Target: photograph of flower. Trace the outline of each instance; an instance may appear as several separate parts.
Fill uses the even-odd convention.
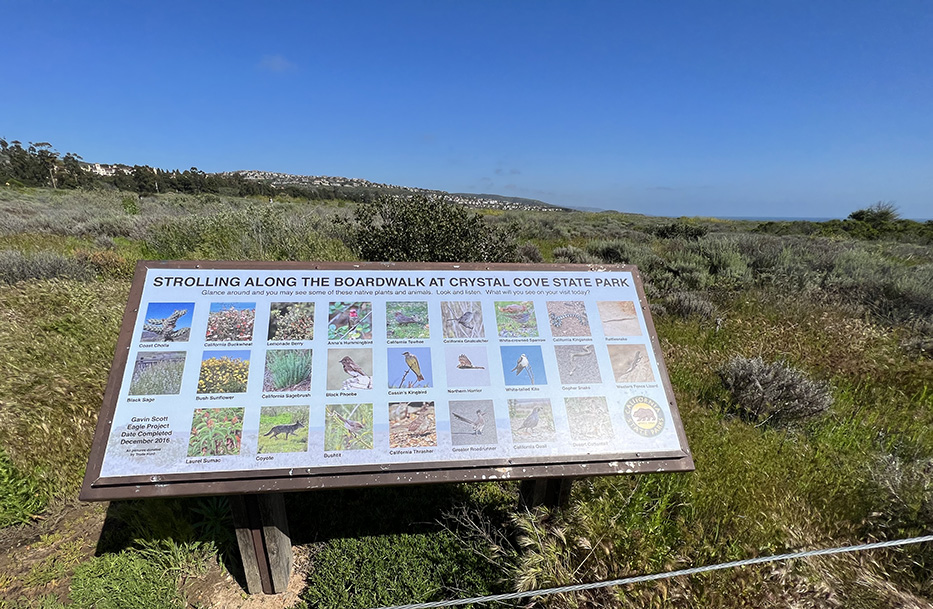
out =
[[[211,303],[209,312],[206,335],[206,341],[211,342],[252,341],[256,303]]]
[[[270,318],[268,328],[268,341],[277,341],[293,340],[297,341],[312,340],[314,328],[314,302],[272,302],[270,308]]]
[[[218,393],[246,393],[249,370],[250,350],[219,350],[217,351],[207,351],[203,352],[197,394]]]
[[[240,450],[243,422],[244,408],[198,408],[194,412],[188,449],[188,457],[205,456],[238,455]]]

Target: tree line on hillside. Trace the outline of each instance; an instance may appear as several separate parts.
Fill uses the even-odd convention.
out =
[[[210,193],[231,196],[288,196],[293,198],[323,200],[343,199],[360,202],[370,202],[385,191],[377,188],[324,186],[314,187],[294,185],[274,186],[265,182],[250,180],[239,174],[208,174],[195,167],[186,170],[166,170],[145,165],[121,166],[111,175],[101,175],[90,170],[80,155],[69,152],[61,155],[49,142],[28,143],[25,147],[20,141],[0,139],[0,184],[18,187],[49,187],[55,189],[117,189],[143,195],[174,192],[190,194]]]
[[[864,240],[893,240],[929,244],[933,244],[933,219],[922,222],[901,218],[894,203],[885,201],[880,201],[867,207],[854,211],[844,220],[834,219],[822,222],[810,221],[771,221],[760,224],[754,232],[777,235],[808,235],[832,238],[846,237]]]

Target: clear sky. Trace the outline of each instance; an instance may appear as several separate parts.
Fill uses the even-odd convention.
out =
[[[933,3],[927,1],[625,1],[223,2],[49,2],[0,0],[4,23],[0,83],[0,138],[51,142],[60,152],[76,152],[88,160],[209,171],[249,169],[350,177],[457,192],[488,192],[541,199],[553,203],[674,216],[840,217],[879,200],[893,201],[906,218],[933,218]]]

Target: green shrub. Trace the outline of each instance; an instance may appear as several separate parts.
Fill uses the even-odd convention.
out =
[[[213,213],[202,213],[198,215],[184,215],[160,221],[152,228],[149,243],[152,256],[167,259],[294,260],[346,260],[354,257],[347,247],[329,233],[334,232],[313,214],[298,215],[279,205],[265,205],[239,209],[223,208]]]
[[[665,301],[664,312],[669,312],[685,318],[696,316],[702,319],[710,319],[716,313],[716,307],[709,299],[700,293],[692,292],[676,292],[669,295]],[[654,305],[652,305],[652,310],[655,310]]]
[[[676,289],[699,290],[707,287],[713,282],[709,272],[709,264],[706,258],[700,254],[686,249],[670,252],[666,260],[672,283],[664,287],[668,289]],[[653,275],[651,279],[656,280],[661,275]]]
[[[451,533],[445,531],[432,534],[407,534],[334,539],[326,543],[314,557],[315,567],[308,577],[308,585],[301,597],[311,607],[341,609],[363,608],[417,602],[426,602],[455,597],[487,594],[500,575],[496,568],[487,562],[472,544],[466,543]]]
[[[182,609],[184,605],[173,578],[167,577],[164,569],[133,551],[127,551],[116,554],[106,554],[78,566],[72,580],[70,594],[74,607],[81,609],[134,609],[142,607],[149,609]]]
[[[139,205],[139,197],[132,195],[125,195],[121,201],[122,206],[125,212],[130,215],[135,215],[139,214],[140,210]]]
[[[663,267],[663,262],[653,251],[648,243],[650,238],[647,234],[634,231],[626,231],[625,238],[620,238],[608,240],[597,240],[588,242],[585,249],[588,253],[598,257],[607,264],[622,264],[637,265],[642,272],[650,273],[655,269]]]
[[[691,240],[697,240],[707,235],[709,231],[706,227],[700,226],[684,221],[676,221],[671,223],[659,225],[648,230],[657,237],[668,239],[674,239],[672,238]]]
[[[734,238],[726,238],[706,239],[698,242],[698,250],[708,261],[710,274],[714,275],[717,282],[724,282],[728,284],[742,284],[751,277],[748,261],[738,248],[738,244]]]
[[[83,280],[88,280],[94,277],[95,273],[91,266],[72,257],[50,252],[42,251],[28,255],[12,250],[2,250],[0,254],[0,282],[12,284],[21,281],[33,279],[48,279],[59,278]]]
[[[782,362],[767,363],[761,358],[732,357],[717,373],[731,398],[730,409],[743,418],[756,423],[786,423],[810,418],[823,413],[832,405],[833,399],[828,383],[810,380],[804,373]]]
[[[518,262],[529,263],[540,263],[544,261],[543,256],[539,248],[535,243],[527,242],[518,246],[516,253],[516,258]]]
[[[487,224],[481,216],[460,205],[447,202],[439,198],[420,196],[405,198],[384,196],[358,205],[353,220],[341,220],[337,224],[362,259],[373,261],[475,262],[506,262],[514,259],[516,246],[512,237],[504,229]]]
[[[553,254],[555,262],[573,264],[601,264],[602,261],[596,256],[592,255],[581,249],[571,245],[555,248]]]

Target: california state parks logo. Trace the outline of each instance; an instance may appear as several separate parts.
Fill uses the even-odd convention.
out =
[[[663,430],[665,422],[663,411],[655,401],[647,397],[641,396],[635,396],[627,401],[624,408],[625,421],[634,432],[645,437],[655,437]]]

